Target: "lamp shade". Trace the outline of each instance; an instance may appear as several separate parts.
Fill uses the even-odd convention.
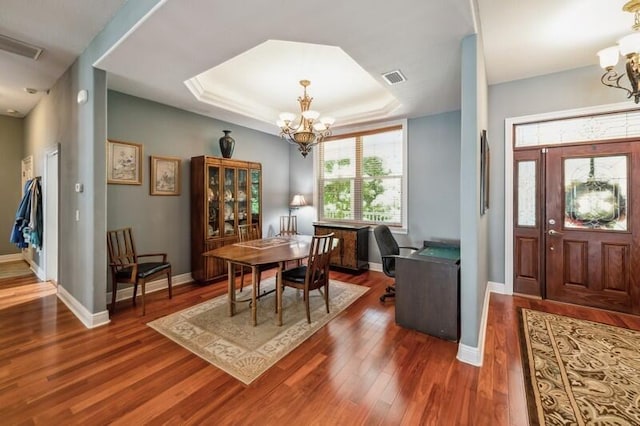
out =
[[[617,63],[619,59],[619,50],[617,46],[614,46],[601,50],[597,53],[599,57],[600,61],[600,65],[604,70],[610,67],[614,67]]]
[[[306,206],[307,204],[305,199],[303,195],[299,194],[295,194],[290,204],[290,207],[297,207]]]
[[[618,42],[620,53],[624,56],[640,52],[640,33],[633,33],[621,38]]]

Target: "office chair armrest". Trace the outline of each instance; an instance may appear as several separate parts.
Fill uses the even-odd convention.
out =
[[[399,255],[381,255],[381,258],[384,259],[388,259],[402,257]]]
[[[147,257],[151,257],[162,256],[163,259],[162,262],[165,263],[167,262],[167,254],[165,253],[152,253],[150,254],[145,254],[137,255],[136,258]]]

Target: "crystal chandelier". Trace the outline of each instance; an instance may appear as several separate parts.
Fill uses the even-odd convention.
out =
[[[639,88],[640,76],[640,31],[640,0],[629,0],[623,7],[623,11],[635,14],[635,21],[632,28],[635,32],[628,35],[618,40],[618,45],[607,48],[602,50],[597,53],[599,57],[601,66],[605,71],[601,78],[601,82],[607,86],[621,89],[626,91],[628,99],[633,97],[636,104],[640,102],[640,92]],[[614,68],[618,62],[620,54],[625,57],[626,65],[626,74],[630,84],[630,89],[621,85],[620,81],[625,75],[625,73],[618,74]]]
[[[306,87],[310,85],[310,80],[301,80],[300,83],[304,89],[304,95],[298,98],[301,112],[299,117],[293,113],[285,112],[281,113],[276,123],[281,129],[280,136],[284,139],[293,144],[297,144],[299,150],[304,158],[310,152],[312,147],[323,141],[327,137],[331,135],[330,127],[336,120],[331,117],[319,117],[321,113],[309,109],[313,98],[308,96]]]

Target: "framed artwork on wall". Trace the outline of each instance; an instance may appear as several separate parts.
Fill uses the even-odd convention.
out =
[[[484,215],[489,208],[489,188],[490,184],[489,180],[490,170],[490,154],[489,145],[487,139],[487,131],[482,129],[480,140],[481,161],[480,168],[480,214]]]
[[[181,158],[173,157],[151,156],[150,159],[150,195],[180,195],[181,181]]]
[[[112,140],[107,140],[107,184],[113,184],[142,185],[142,161],[143,149],[141,144]]]

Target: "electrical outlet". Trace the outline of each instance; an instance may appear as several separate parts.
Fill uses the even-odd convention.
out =
[[[76,210],[75,213],[75,220],[78,221],[80,220],[80,214],[79,210]]]

